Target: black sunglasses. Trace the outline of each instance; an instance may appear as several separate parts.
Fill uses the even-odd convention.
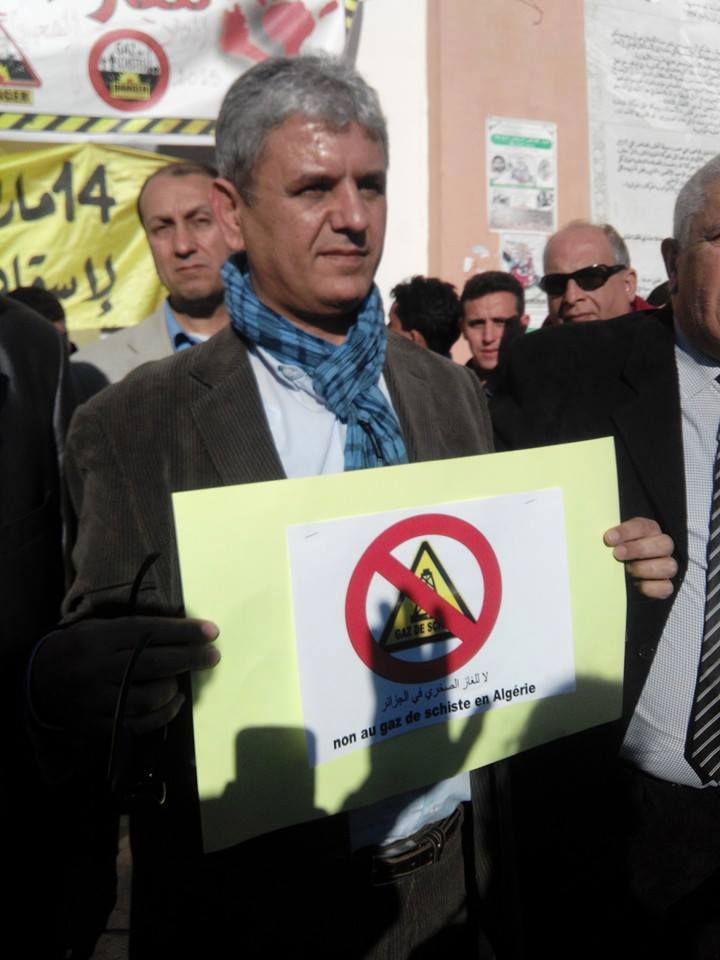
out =
[[[596,264],[581,268],[571,273],[553,273],[543,276],[539,283],[540,288],[549,296],[563,296],[569,280],[573,280],[583,291],[592,291],[598,289],[604,285],[610,277],[627,268],[623,263],[610,266],[602,264]]]

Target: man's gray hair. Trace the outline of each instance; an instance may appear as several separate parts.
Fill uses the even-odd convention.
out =
[[[615,265],[622,265],[626,267],[630,267],[630,255],[626,244],[623,238],[619,233],[611,224],[604,223],[596,225],[602,230],[609,242],[613,255]]]
[[[216,155],[220,176],[231,181],[247,202],[251,199],[252,173],[261,154],[268,133],[294,114],[326,123],[331,129],[342,130],[355,122],[382,145],[387,163],[389,154],[387,128],[376,91],[350,66],[325,56],[302,56],[289,58],[271,58],[253,67],[234,82],[224,97],[216,128]]]
[[[593,223],[590,221],[580,219],[569,222],[558,233],[562,232],[567,229],[582,228],[589,228],[601,230],[608,240],[611,250],[613,258],[613,265],[622,265],[626,267],[630,267],[630,255],[626,244],[623,238],[615,228],[610,223]],[[544,256],[545,270],[546,266],[547,257],[545,252]],[[544,249],[547,251],[550,240]]]
[[[704,206],[708,186],[714,181],[720,179],[720,155],[713,158],[697,171],[685,184],[680,191],[677,197],[674,210],[673,235],[681,250],[688,243],[692,219]]]

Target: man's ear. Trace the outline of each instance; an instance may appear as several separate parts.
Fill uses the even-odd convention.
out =
[[[214,217],[222,233],[226,244],[234,251],[244,251],[244,239],[241,215],[242,200],[235,186],[228,180],[218,178],[213,181],[210,197],[210,202]]]
[[[637,288],[637,272],[632,268],[630,268],[626,271],[624,280],[625,284],[625,288],[628,298],[628,302],[631,304],[635,297]]]
[[[519,319],[520,326],[525,330],[527,329],[530,319],[529,315],[523,314]]]
[[[671,238],[667,238],[662,241],[661,248],[662,255],[665,263],[666,271],[668,276],[670,293],[675,295],[678,291],[677,282],[677,262],[679,253],[679,249],[677,241]]]
[[[423,334],[415,328],[412,328],[404,332],[409,336],[410,340],[420,346],[427,348],[427,342]]]

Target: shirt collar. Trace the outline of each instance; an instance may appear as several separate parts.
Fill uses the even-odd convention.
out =
[[[208,338],[200,335],[190,334],[184,330],[177,320],[169,304],[167,298],[164,303],[164,313],[168,336],[175,352],[188,348],[202,342]]]
[[[324,400],[317,395],[314,389],[311,377],[300,367],[278,359],[267,350],[255,344],[250,344],[249,348],[261,361],[279,383],[283,386],[293,390],[301,390],[324,405]]]

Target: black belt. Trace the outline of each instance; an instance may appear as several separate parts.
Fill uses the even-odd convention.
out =
[[[428,825],[408,838],[384,846],[365,848],[357,852],[356,857],[363,862],[369,862],[370,880],[375,885],[387,884],[407,876],[420,868],[440,860],[444,847],[450,839],[459,829],[463,821],[463,807],[461,803],[450,816],[443,820]]]

